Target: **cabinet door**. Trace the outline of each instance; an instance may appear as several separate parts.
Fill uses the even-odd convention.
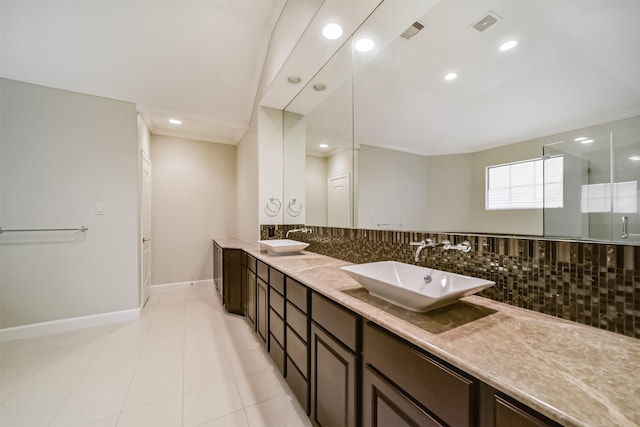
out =
[[[370,427],[436,427],[441,425],[425,411],[399,391],[368,366],[364,368],[363,379],[363,427]]]
[[[324,331],[314,323],[311,325],[311,418],[313,423],[319,426],[330,427],[357,426],[357,398],[356,381],[358,361],[356,355]]]
[[[236,314],[244,314],[241,280],[241,259],[242,251],[231,249],[222,250],[223,256],[223,285],[224,295],[223,300],[225,308],[230,312]]]
[[[256,323],[256,285],[257,287],[256,278],[256,274],[247,268],[246,277],[247,286],[246,303],[246,310],[245,314],[250,324],[255,331]]]
[[[256,316],[256,330],[263,343],[266,347],[268,332],[268,285],[262,279],[258,278],[257,280],[256,307],[257,311]]]

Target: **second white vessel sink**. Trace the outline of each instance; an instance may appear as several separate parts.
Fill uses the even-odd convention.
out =
[[[266,249],[268,253],[273,254],[280,255],[293,254],[298,253],[310,245],[306,243],[288,239],[275,239],[273,240],[262,240],[258,241],[262,249]]]
[[[340,267],[348,274],[369,291],[370,294],[377,297],[412,311],[421,312],[432,310],[454,303],[460,298],[476,293],[493,286],[495,282],[423,267],[392,261],[383,261]]]

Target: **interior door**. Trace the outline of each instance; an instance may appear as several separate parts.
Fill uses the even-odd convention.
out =
[[[344,174],[329,178],[328,183],[328,225],[331,227],[351,227],[351,196],[350,173]]]
[[[145,304],[150,294],[151,276],[151,184],[151,161],[146,153],[142,151],[142,242],[142,275],[142,297],[143,305]]]

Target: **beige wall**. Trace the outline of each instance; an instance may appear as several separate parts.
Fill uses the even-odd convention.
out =
[[[253,122],[249,130],[238,143],[236,156],[236,228],[235,235],[239,238],[249,242],[259,240],[259,213],[258,202],[259,198],[258,187],[258,135],[257,124]]]
[[[152,184],[152,280],[153,285],[212,279],[212,236],[234,236],[236,228],[235,220],[236,208],[236,150],[235,146],[151,134]]]
[[[0,79],[0,183],[0,227],[11,228],[88,227],[87,233],[67,232],[3,233],[0,237],[0,328],[5,328],[69,318],[135,309],[139,306],[138,241],[138,148],[135,104],[123,102],[4,79]],[[105,215],[96,215],[96,203],[105,203]]]
[[[426,212],[427,222],[427,230],[446,232],[469,232],[474,231],[471,224],[473,215],[471,210],[472,192],[471,184],[472,176],[472,154],[456,154],[452,155],[427,156],[426,169],[427,195],[428,195]]]
[[[327,162],[325,157],[306,156],[305,163],[305,174],[306,208],[305,224],[314,225],[326,226],[328,221],[327,216]]]
[[[471,230],[475,232],[497,233],[527,235],[543,235],[543,209],[497,210],[485,211],[485,175],[487,166],[495,165],[538,158],[542,157],[542,146],[546,141],[542,139],[537,139],[477,152],[472,154],[471,197]]]

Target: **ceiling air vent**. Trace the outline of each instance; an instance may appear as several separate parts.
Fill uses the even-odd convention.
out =
[[[424,26],[423,24],[417,21],[416,21],[401,34],[401,38],[409,39],[415,35],[421,30],[425,27]]]
[[[502,18],[493,12],[489,11],[486,15],[475,22],[470,26],[480,32],[484,31],[502,19]]]

